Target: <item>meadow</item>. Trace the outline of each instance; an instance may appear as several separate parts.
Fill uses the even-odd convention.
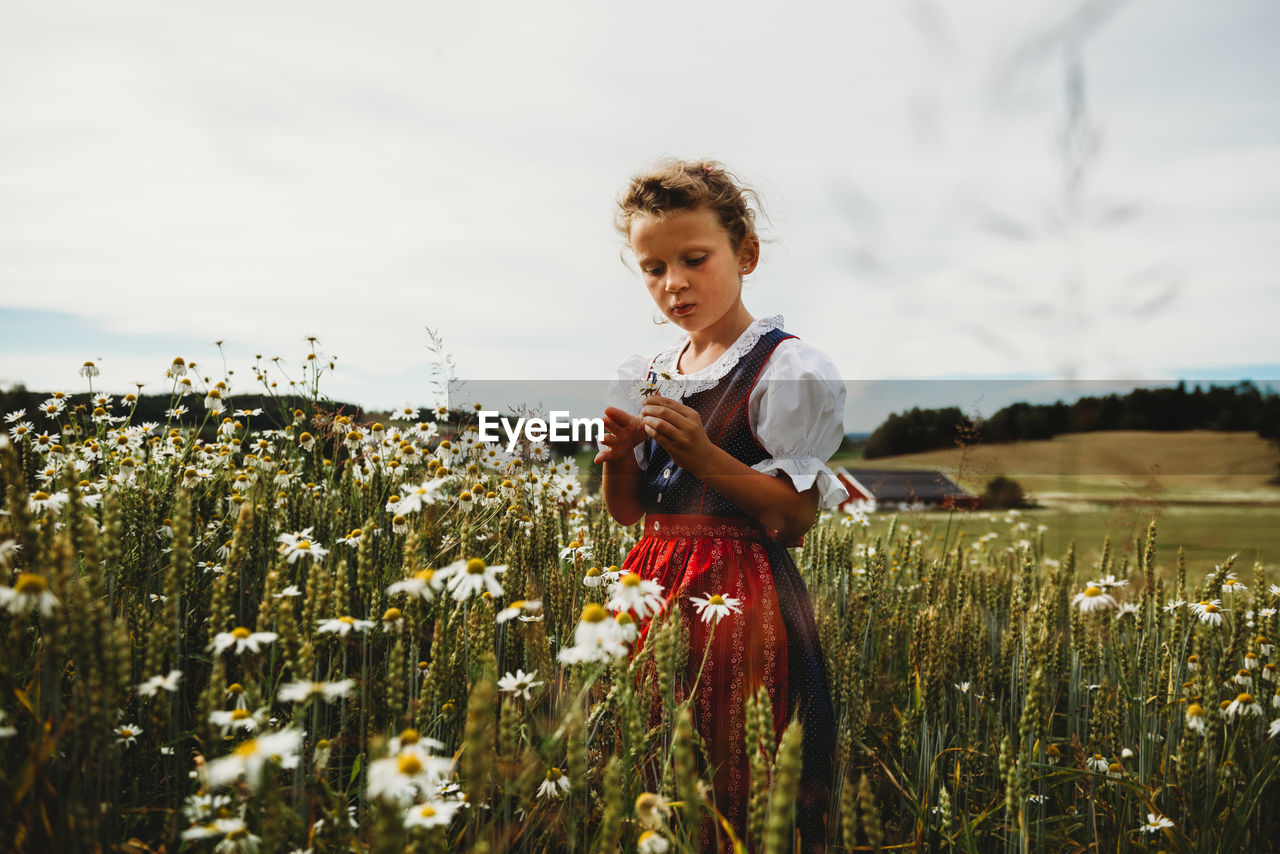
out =
[[[38,412],[8,413],[0,453],[0,630],[7,638],[0,671],[0,848],[7,851],[426,852],[693,851],[700,827],[718,820],[687,699],[689,663],[700,660],[681,627],[698,605],[666,590],[660,607],[616,570],[638,532],[610,521],[570,460],[549,459],[536,444],[513,456],[451,427],[446,413],[406,411],[384,424],[355,424],[322,405],[314,366],[302,375],[313,400],[292,412],[237,411],[230,387],[198,378],[178,359],[166,371],[174,405],[206,412],[205,431],[132,422],[130,399],[89,392],[50,398]],[[826,514],[795,554],[814,601],[839,725],[828,820],[828,851],[1273,850],[1279,832],[1280,702],[1275,676],[1280,588],[1264,564],[1223,553],[1210,561],[1164,546],[1161,525],[1142,523],[1135,538],[1066,543],[1032,513],[953,513],[873,518]],[[778,739],[765,696],[748,699],[753,790],[745,838],[727,840],[740,851],[791,851],[803,726],[794,721]],[[644,652],[632,655],[636,627],[658,608]]]

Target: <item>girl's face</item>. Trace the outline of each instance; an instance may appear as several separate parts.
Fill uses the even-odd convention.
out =
[[[714,212],[706,208],[672,212],[660,218],[647,214],[638,214],[631,222],[630,242],[651,297],[665,316],[692,336],[699,335],[715,339],[726,337],[730,343],[751,319],[741,301],[742,276],[753,270],[758,259],[759,243],[754,235],[748,236],[736,251]]]

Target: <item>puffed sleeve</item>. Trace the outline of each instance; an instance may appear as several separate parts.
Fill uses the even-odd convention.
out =
[[[788,339],[779,344],[772,353],[749,398],[749,413],[756,439],[770,456],[752,467],[770,475],[785,471],[797,491],[804,491],[817,484],[820,509],[836,507],[849,496],[846,489],[826,463],[840,446],[844,433],[845,386],[834,363],[825,354],[797,339]]]
[[[632,355],[623,361],[618,367],[605,395],[605,407],[615,407],[638,416],[640,408],[639,399],[634,396],[632,391],[634,384],[647,377],[651,359],[640,355]],[[641,443],[634,448],[637,462],[642,470],[646,469],[645,443]],[[598,450],[604,450],[604,445],[598,442]]]

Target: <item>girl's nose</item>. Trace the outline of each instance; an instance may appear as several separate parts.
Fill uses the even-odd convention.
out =
[[[687,281],[683,276],[674,271],[670,271],[667,276],[665,286],[665,290],[669,292],[675,292],[683,289],[687,287]]]

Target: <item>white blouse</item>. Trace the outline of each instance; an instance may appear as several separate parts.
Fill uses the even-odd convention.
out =
[[[751,467],[766,474],[786,473],[796,490],[803,492],[817,483],[820,509],[837,507],[849,494],[826,464],[843,439],[843,415],[846,391],[835,364],[821,351],[794,337],[780,342],[769,357],[748,399],[748,416],[755,438],[770,456]],[[754,321],[714,364],[688,374],[677,373],[676,365],[688,342],[686,337],[652,359],[654,371],[674,381],[661,391],[667,396],[688,395],[713,387],[755,346],[761,336],[773,328],[783,329],[783,317],[775,316]],[[606,398],[606,404],[638,415],[641,403],[635,387],[647,377],[651,359],[633,354],[619,366]],[[634,450],[641,470],[647,467],[644,442]]]

